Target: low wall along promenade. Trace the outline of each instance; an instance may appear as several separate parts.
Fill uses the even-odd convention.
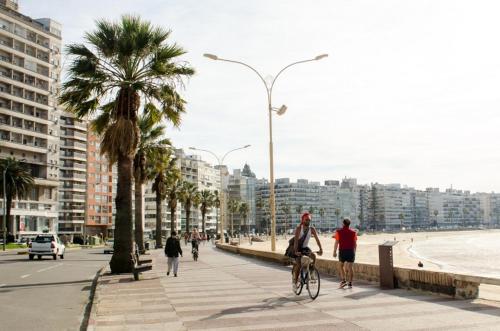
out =
[[[460,299],[474,299],[478,297],[480,284],[500,285],[499,279],[458,274],[444,272],[414,269],[398,267],[394,267],[394,282],[396,287],[405,289],[425,291],[447,295]],[[222,250],[242,255],[256,258],[285,265],[290,264],[290,260],[280,252],[274,252],[241,247],[218,243],[217,247]],[[378,265],[362,263],[354,263],[354,278],[372,282],[380,282],[380,269]],[[316,262],[316,266],[321,273],[329,275],[338,276],[340,262],[333,260],[329,260],[318,257]]]

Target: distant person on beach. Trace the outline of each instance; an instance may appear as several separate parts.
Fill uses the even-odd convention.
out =
[[[348,288],[352,288],[353,272],[353,264],[355,260],[355,255],[357,244],[357,235],[355,231],[350,228],[350,221],[347,217],[343,221],[343,227],[337,230],[334,236],[335,240],[334,248],[333,257],[337,257],[337,249],[339,249],[339,260],[341,264],[340,271],[341,281],[339,287],[343,289],[346,285]]]
[[[177,274],[179,262],[179,255],[182,256],[182,250],[180,246],[180,241],[176,236],[176,232],[172,230],[171,236],[167,240],[165,248],[165,254],[167,257],[167,261],[168,267],[167,272],[167,276],[169,276],[171,270],[173,269],[174,277],[177,277]]]

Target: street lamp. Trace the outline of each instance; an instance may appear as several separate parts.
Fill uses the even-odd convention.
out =
[[[219,156],[218,156],[213,152],[208,150],[196,148],[194,147],[189,147],[190,151],[191,150],[201,151],[209,153],[215,157],[217,161],[219,166],[219,170],[221,186],[221,190],[220,203],[221,209],[220,222],[221,224],[220,229],[220,233],[221,243],[224,243],[224,231],[223,233],[224,225],[224,215],[225,217],[224,208],[224,197],[223,176],[222,167],[224,160],[228,154],[238,150],[245,149],[251,146],[252,145],[246,145],[241,147],[240,147],[230,150],[224,154],[221,159]]]
[[[242,65],[248,68],[258,75],[260,79],[263,83],[266,89],[268,103],[269,123],[269,149],[270,171],[270,197],[271,225],[271,250],[276,251],[276,219],[274,183],[274,172],[273,151],[272,128],[272,114],[273,110],[278,115],[283,115],[288,108],[284,105],[279,108],[272,107],[272,93],[274,85],[277,79],[281,74],[284,71],[290,67],[298,64],[320,60],[329,56],[326,54],[321,54],[311,59],[299,61],[290,64],[281,69],[272,80],[270,84],[268,84],[261,74],[251,66],[245,63],[238,61],[220,58],[216,55],[207,53],[202,55],[212,60],[234,63]]]

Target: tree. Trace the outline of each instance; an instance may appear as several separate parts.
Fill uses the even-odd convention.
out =
[[[340,227],[339,222],[339,218],[341,211],[339,208],[336,208],[335,211],[335,213],[337,221],[337,228],[339,228]]]
[[[231,214],[231,236],[234,236],[233,223],[234,217],[234,213],[238,212],[240,203],[240,201],[235,199],[230,199],[228,202],[228,209]]]
[[[466,226],[466,220],[468,216],[469,211],[468,210],[467,208],[463,208],[463,210],[462,227],[465,228]]]
[[[179,197],[182,204],[185,210],[186,218],[186,232],[190,233],[190,215],[192,207],[197,207],[199,202],[199,194],[196,184],[185,181],[183,181],[181,185],[180,195]]]
[[[437,227],[438,226],[438,222],[437,217],[439,213],[439,212],[436,208],[433,212],[433,213],[435,217],[435,222],[434,220],[435,224],[433,224]]]
[[[240,223],[240,232],[241,232],[245,231],[241,228],[243,228],[247,225],[247,220],[248,214],[250,210],[248,203],[244,202],[242,202],[239,207],[239,210],[238,210],[241,216],[241,218],[243,222],[243,227]],[[249,224],[247,228],[247,233],[249,233]]]
[[[291,212],[291,208],[290,205],[285,202],[285,203],[281,205],[281,211],[284,213],[285,217],[285,226],[284,224],[285,234],[287,230],[288,220],[289,216]]]
[[[221,206],[220,202],[220,198],[219,193],[216,189],[213,193],[214,197],[214,206],[216,209],[216,223],[215,236],[217,236],[219,232],[219,228],[218,230],[219,224],[219,210]]]
[[[153,179],[152,190],[155,194],[156,212],[156,231],[155,237],[156,243],[155,248],[162,248],[162,229],[163,207],[163,202],[167,196],[168,192],[167,183],[169,173],[175,170],[175,159],[171,157],[171,151],[166,154],[158,154],[151,162],[149,171],[150,179]]]
[[[135,198],[135,241],[141,253],[145,251],[143,240],[143,204],[144,198],[143,185],[147,178],[151,177],[148,173],[151,168],[147,163],[154,163],[159,156],[167,153],[171,144],[169,140],[161,137],[164,136],[166,127],[160,124],[156,124],[151,114],[142,114],[137,121],[141,136],[137,151],[134,160]]]
[[[8,233],[12,231],[12,229],[9,223],[12,203],[13,199],[19,199],[27,197],[31,189],[34,185],[34,179],[28,166],[24,163],[12,157],[8,157],[8,158],[0,160],[0,179],[1,197],[4,198],[3,185],[4,185],[3,178],[3,174],[5,170],[5,190],[6,210],[6,217],[3,221]]]
[[[324,230],[324,221],[325,212],[325,208],[321,207],[319,208],[319,212],[321,223],[323,226],[322,228],[321,226],[321,230]]]
[[[206,214],[214,204],[214,196],[211,190],[202,190],[200,193],[199,199],[199,203],[200,211],[202,215],[202,232],[205,233],[205,218]]]
[[[177,206],[181,189],[181,175],[180,170],[177,168],[175,160],[167,167],[167,176],[166,185],[168,202],[168,206],[170,210],[170,233],[176,230],[177,223],[176,218],[176,214]]]
[[[145,111],[154,115],[157,121],[164,117],[175,125],[180,125],[180,116],[184,111],[185,102],[176,90],[184,77],[190,76],[195,72],[190,66],[175,62],[178,57],[186,53],[183,49],[175,44],[166,44],[171,32],[156,26],[135,16],[122,16],[120,21],[116,22],[97,20],[97,30],[85,34],[86,44],[72,44],[67,47],[67,53],[72,60],[68,69],[68,80],[63,84],[60,103],[80,118],[89,117],[93,118],[93,128],[101,134],[101,154],[106,154],[111,164],[117,163],[118,174],[117,191],[115,202],[116,210],[114,237],[114,252],[110,262],[111,273],[132,272],[135,262],[133,249],[132,216],[132,190],[133,162],[140,139],[139,129],[137,124],[138,110],[143,101]]]
[[[398,216],[398,217],[400,221],[400,231],[404,230],[403,229],[403,222],[405,218],[404,214],[402,213],[401,212]]]
[[[256,207],[260,210],[262,214],[262,218],[260,224],[259,224],[261,232],[262,232],[263,229],[266,228],[266,233],[268,232],[267,225],[268,221],[266,219],[268,215],[267,215],[269,211],[268,204],[268,200],[260,197],[256,200]]]
[[[303,210],[303,205],[300,204],[296,206],[295,211],[297,212],[299,220],[299,224],[300,222],[301,214]]]

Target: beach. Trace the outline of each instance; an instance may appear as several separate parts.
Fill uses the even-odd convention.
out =
[[[477,275],[500,278],[500,230],[476,230],[474,231],[420,232],[386,233],[369,234],[365,233],[358,237],[358,246],[356,254],[356,262],[374,264],[378,264],[378,246],[387,241],[394,241],[398,242],[393,246],[393,258],[395,266],[413,268],[418,268],[417,264],[420,260],[424,265],[423,269]],[[323,258],[333,259],[333,248],[334,242],[330,235],[319,235],[324,251]],[[290,237],[279,236],[277,240],[277,251],[285,251]],[[270,250],[270,241],[254,242],[251,247],[262,250]],[[309,245],[314,251],[319,250],[315,242],[312,238]],[[242,245],[249,246],[248,241],[242,240]]]

